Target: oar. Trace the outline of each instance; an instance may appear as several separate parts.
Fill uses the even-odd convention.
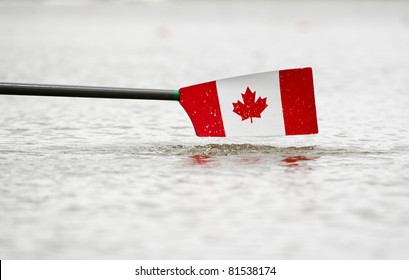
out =
[[[312,73],[312,68],[302,68],[261,73],[218,80],[181,88],[177,90],[143,89],[77,86],[50,85],[15,83],[0,83],[0,95],[41,96],[130,99],[170,100],[179,101],[191,119],[197,136],[204,137],[249,136],[264,136],[310,134],[318,133]]]
[[[173,90],[143,89],[123,88],[101,87],[77,86],[55,85],[34,84],[16,83],[0,83],[0,94],[9,95],[40,96],[65,97],[99,98],[131,99],[141,99],[164,100],[179,100],[179,90]]]

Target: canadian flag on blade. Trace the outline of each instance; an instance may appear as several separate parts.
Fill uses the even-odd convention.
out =
[[[318,128],[315,103],[312,72],[312,68],[302,68],[261,73],[219,80],[186,87],[180,89],[180,103],[189,115],[195,129],[197,136],[206,137],[245,136],[263,136],[309,134],[318,133]]]

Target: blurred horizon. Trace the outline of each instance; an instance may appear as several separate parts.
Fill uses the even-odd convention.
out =
[[[149,3],[179,2],[245,2],[249,2],[250,0],[199,0],[0,0],[0,5],[22,5],[26,4],[53,5],[58,5],[77,6],[93,4],[126,4]],[[339,2],[368,2],[366,3],[375,2],[405,2],[405,0],[289,0],[285,1],[279,0],[251,0],[253,2],[280,2],[284,3],[289,2]]]

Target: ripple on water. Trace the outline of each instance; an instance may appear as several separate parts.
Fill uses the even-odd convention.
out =
[[[155,147],[150,147],[147,152],[152,153],[163,155],[184,155],[188,156],[197,155],[220,156],[239,155],[262,154],[290,153],[299,152],[305,152],[312,151],[316,148],[314,146],[298,147],[278,147],[267,145],[239,144],[209,144],[205,145],[197,145],[193,146],[177,145],[170,145]]]

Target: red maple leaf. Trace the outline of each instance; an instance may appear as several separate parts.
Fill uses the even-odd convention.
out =
[[[256,91],[252,92],[247,86],[246,92],[243,94],[241,94],[244,103],[238,100],[236,103],[232,103],[234,108],[233,111],[234,112],[242,117],[242,121],[246,120],[246,119],[250,118],[252,124],[253,122],[252,118],[261,118],[261,114],[265,109],[268,105],[266,103],[266,98],[263,98],[259,97],[256,102],[255,99]]]

